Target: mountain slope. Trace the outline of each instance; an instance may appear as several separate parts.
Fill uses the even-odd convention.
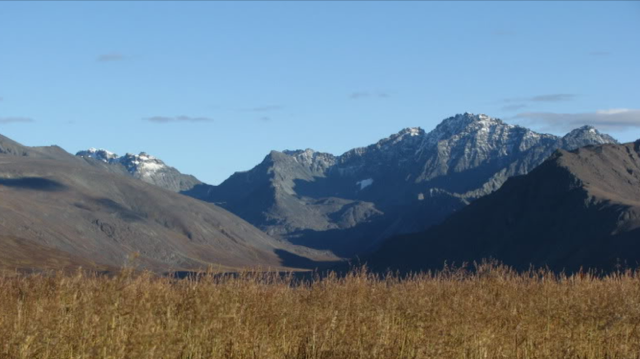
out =
[[[519,268],[527,268],[530,264],[549,267],[555,270],[576,270],[581,267],[611,269],[621,262],[633,267],[640,264],[640,141],[622,145],[605,145],[584,147],[572,152],[560,150],[544,163],[527,175],[512,178],[498,191],[477,201],[426,232],[390,239],[368,262],[377,269],[421,270],[442,267],[445,261],[459,263],[494,258]]]
[[[384,239],[392,235],[424,230],[472,201],[496,190],[510,177],[527,173],[538,165],[557,149],[571,149],[590,144],[615,143],[614,139],[590,127],[581,127],[562,137],[537,133],[522,127],[510,125],[488,116],[465,113],[446,119],[428,134],[420,128],[409,128],[367,147],[353,149],[339,156],[308,150],[271,152],[262,163],[249,171],[236,173],[219,186],[197,185],[185,194],[223,206],[270,234],[294,243],[320,249],[328,249],[344,258],[369,251]]]
[[[85,159],[89,162],[96,164],[106,164],[110,171],[117,173],[126,174],[143,181],[175,192],[186,191],[201,183],[198,179],[191,175],[186,175],[181,173],[176,169],[167,165],[159,159],[143,152],[137,155],[128,153],[122,157],[106,150],[91,148],[88,150],[84,151],[80,151],[75,155]]]
[[[290,245],[276,241],[240,218],[214,205],[202,202],[117,173],[110,173],[100,166],[58,150],[25,147],[3,137],[0,142],[0,244],[4,251],[0,258],[0,267],[32,269],[62,268],[77,266],[100,268],[112,268],[122,266],[130,254],[139,253],[139,265],[157,271],[202,269],[209,265],[216,265],[226,269],[244,266],[268,266],[276,268],[288,265],[292,258],[299,258],[300,254]]]

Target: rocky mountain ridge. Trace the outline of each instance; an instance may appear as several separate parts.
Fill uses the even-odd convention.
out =
[[[640,262],[640,140],[634,143],[587,146],[572,151],[558,150],[550,158],[527,175],[512,177],[497,191],[472,203],[440,224],[424,232],[391,238],[375,253],[366,260],[373,268],[383,271],[387,270],[416,271],[442,268],[445,262],[459,264],[492,258],[519,269],[526,269],[531,265],[550,268],[556,271],[574,271],[584,268],[614,270],[619,266],[637,268]]]
[[[236,173],[219,186],[199,185],[184,193],[203,200],[219,204],[272,235],[301,245],[330,250],[347,257],[370,250],[388,236],[426,229],[472,201],[495,191],[510,177],[528,173],[558,149],[571,150],[582,146],[616,142],[613,138],[587,126],[577,129],[562,137],[540,133],[487,116],[466,113],[447,118],[430,132],[417,128],[407,128],[370,146],[353,149],[339,156],[310,150],[272,151],[259,165],[248,171]]]
[[[298,249],[268,236],[242,219],[219,207],[150,184],[120,172],[125,166],[115,167],[99,158],[85,158],[72,155],[57,147],[27,147],[0,135],[0,271],[33,271],[82,267],[103,271],[114,270],[128,263],[128,258],[138,254],[135,267],[149,269],[161,273],[176,270],[205,270],[209,265],[223,271],[256,266],[276,268],[294,267],[301,262],[310,262],[305,256],[309,251],[305,248]],[[154,161],[150,156],[141,155],[125,157],[135,166],[135,161]]]
[[[161,160],[144,152],[137,155],[128,153],[123,156],[119,156],[112,152],[102,149],[91,148],[87,150],[77,152],[76,156],[101,162],[115,167],[114,171],[128,174],[132,177],[174,192],[186,191],[201,183],[198,179],[193,176],[182,174],[176,169],[167,165]]]

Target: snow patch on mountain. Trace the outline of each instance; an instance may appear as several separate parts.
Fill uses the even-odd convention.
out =
[[[119,162],[126,167],[128,171],[133,174],[137,174],[142,177],[149,177],[161,170],[167,167],[164,162],[160,160],[155,157],[149,155],[144,152],[137,155],[128,153],[124,156],[119,158]]]
[[[562,138],[563,146],[565,149],[570,150],[576,149],[585,145],[586,144],[604,144],[611,143],[616,144],[619,142],[607,134],[603,134],[593,127],[587,125],[576,129],[570,132]]]
[[[356,182],[357,187],[358,186],[360,186],[360,190],[362,190],[372,185],[374,181],[372,178],[369,178]]]
[[[85,151],[79,151],[76,155],[80,157],[91,158],[120,168],[128,173],[131,177],[136,178],[148,183],[176,192],[188,190],[201,183],[198,179],[190,175],[184,175],[174,168],[167,165],[161,160],[144,152],[137,154],[128,153],[123,156],[119,156],[112,152],[102,149],[91,148]]]
[[[79,151],[75,156],[92,158],[109,164],[117,163],[122,164],[130,174],[138,174],[142,176],[149,176],[158,171],[167,167],[164,162],[144,152],[137,155],[129,153],[123,156],[119,156],[116,154],[107,150],[91,148],[85,151]]]
[[[103,162],[108,163],[118,158],[118,155],[114,153],[104,149],[89,148],[89,149],[85,151],[81,151],[76,154],[77,156],[84,157],[92,158]]]

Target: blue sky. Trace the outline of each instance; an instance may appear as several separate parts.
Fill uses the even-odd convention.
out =
[[[337,2],[50,2],[0,2],[0,7],[0,133],[28,145],[57,144],[71,152],[92,147],[105,148],[120,154],[145,151],[209,183],[218,183],[234,172],[248,169],[259,163],[270,150],[309,148],[339,154],[351,148],[367,145],[407,127],[419,126],[430,131],[444,118],[462,112],[483,113],[545,132],[562,134],[587,122],[625,142],[640,138],[640,2]]]

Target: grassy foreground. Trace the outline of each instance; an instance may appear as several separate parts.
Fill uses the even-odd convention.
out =
[[[425,274],[402,280],[391,278],[381,279],[362,270],[341,279],[333,276],[314,282],[300,284],[282,276],[244,274],[237,277],[206,277],[199,280],[172,280],[147,274],[135,275],[128,270],[115,277],[83,275],[0,277],[0,358],[366,358],[639,358],[640,351],[640,273],[628,272],[597,278],[591,275],[559,276],[541,271],[518,274],[497,265],[481,265],[476,273],[449,270],[436,274]]]

